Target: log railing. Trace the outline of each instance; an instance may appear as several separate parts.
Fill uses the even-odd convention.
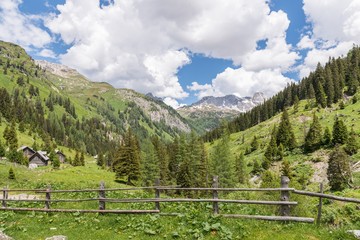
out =
[[[1,201],[3,206],[0,210],[21,211],[58,212],[104,213],[133,214],[161,213],[160,203],[187,203],[202,202],[213,203],[212,212],[226,217],[237,218],[247,218],[278,221],[289,221],[314,222],[313,218],[290,216],[290,208],[297,205],[299,203],[290,200],[290,193],[314,197],[319,197],[317,220],[318,225],[321,220],[322,199],[326,198],[345,202],[360,203],[360,199],[349,198],[331,195],[322,193],[322,185],[319,193],[298,190],[288,187],[289,179],[286,177],[281,177],[281,188],[220,188],[216,175],[213,179],[213,188],[181,188],[177,186],[160,186],[160,180],[155,180],[155,186],[149,187],[115,188],[105,188],[105,183],[101,181],[99,189],[52,190],[50,185],[45,189],[37,189],[33,190],[25,189],[13,189],[3,188],[3,192]],[[269,205],[275,205],[279,206],[279,216],[239,215],[241,214],[220,214],[220,208],[219,203],[244,204]],[[279,201],[251,200],[243,199],[225,199],[219,198],[219,192],[247,192],[245,191],[261,192],[272,192],[276,191],[280,192]],[[211,194],[213,198],[167,198],[161,198],[161,191],[177,190],[177,192],[186,191],[203,191]],[[131,190],[150,190],[154,191],[154,198],[111,198],[106,196],[106,192],[130,191]],[[139,210],[132,210],[106,209],[106,203],[154,203],[155,209]],[[88,202],[98,202],[98,209],[64,209],[52,208],[50,204],[61,203],[71,203]],[[90,193],[93,192],[98,193],[98,197],[75,199],[63,199],[53,198],[54,195],[62,193]],[[33,192],[36,194],[44,194],[44,198],[30,199],[13,199],[9,198],[9,192]],[[34,208],[11,206],[13,202],[23,202],[44,203],[44,208]],[[167,213],[164,215],[175,215],[178,213]]]

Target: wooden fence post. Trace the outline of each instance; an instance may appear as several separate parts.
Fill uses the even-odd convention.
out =
[[[157,178],[155,180],[155,199],[159,199],[160,197],[160,189],[158,188],[156,188],[160,186],[160,180],[161,179]],[[159,210],[160,212],[160,202],[155,202],[155,210]]]
[[[106,198],[105,190],[104,192],[105,186],[105,184],[102,180],[100,183],[99,196],[99,210],[105,210],[106,208],[105,203],[106,202],[102,200]]]
[[[46,188],[45,199],[45,209],[50,209],[51,193],[51,185],[48,185],[47,190]]]
[[[317,220],[317,225],[320,225],[321,221],[322,211],[322,197],[319,197],[318,211]],[[320,183],[320,192],[322,195],[323,191],[323,183]]]
[[[290,216],[290,205],[281,205],[280,208],[280,215],[283,216]],[[290,199],[290,192],[286,190],[287,191],[280,191],[281,196],[280,197],[280,201],[287,201],[287,203]],[[288,188],[289,186],[290,179],[286,176],[281,176],[281,188]]]
[[[219,202],[215,201],[213,203],[213,213],[215,214],[219,214],[219,208],[218,203]],[[219,186],[218,180],[218,176],[213,176],[213,180],[212,187],[214,188],[218,188]],[[213,195],[213,199],[218,199],[218,192],[217,190],[213,190],[212,195]]]
[[[8,198],[8,194],[7,187],[4,187],[3,190],[3,194],[2,207],[5,208],[7,207],[6,199]]]

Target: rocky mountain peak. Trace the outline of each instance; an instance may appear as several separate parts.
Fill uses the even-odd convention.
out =
[[[53,74],[56,75],[66,78],[68,78],[74,76],[79,75],[79,74],[76,70],[69,67],[61,64],[53,63],[47,61],[41,60],[35,60],[35,63],[40,66],[40,67]]]

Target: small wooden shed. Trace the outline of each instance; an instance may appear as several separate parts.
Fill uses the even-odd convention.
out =
[[[25,146],[20,147],[17,151],[22,151],[25,158],[26,156],[28,159],[35,153],[35,149],[34,151],[31,147]]]
[[[61,163],[65,163],[66,161],[66,157],[64,153],[63,153],[59,150],[55,150],[56,155],[57,155],[60,162]]]
[[[29,164],[36,164],[38,166],[47,166],[49,161],[49,159],[46,155],[45,152],[39,151],[35,152],[29,159]]]

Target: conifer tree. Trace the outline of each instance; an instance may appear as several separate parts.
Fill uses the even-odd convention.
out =
[[[307,134],[305,138],[305,142],[304,147],[305,152],[312,152],[316,150],[320,147],[322,138],[322,130],[321,125],[318,118],[314,111],[313,117],[313,121]]]
[[[202,141],[200,144],[201,149],[201,153],[199,165],[198,170],[198,186],[201,187],[209,187],[209,169],[208,154],[204,143]]]
[[[235,162],[235,167],[237,179],[240,184],[244,184],[246,180],[246,171],[245,160],[244,153],[242,152],[236,157]]]
[[[84,152],[81,152],[80,159],[79,158],[80,166],[85,166],[85,161]]]
[[[283,176],[286,176],[290,178],[288,179],[291,179],[293,174],[292,171],[290,164],[291,163],[287,160],[284,160],[282,163],[281,172]]]
[[[334,101],[334,95],[335,95],[333,79],[331,70],[329,65],[327,65],[326,68],[326,76],[325,89],[327,104],[328,107],[332,107],[331,106]]]
[[[136,136],[132,133],[130,127],[125,134],[124,139],[114,157],[113,168],[116,174],[116,178],[119,180],[124,177],[127,178],[127,184],[133,185],[132,180],[136,180],[140,179],[141,172],[140,171],[140,158],[141,158],[138,140],[137,140]]]
[[[147,140],[144,144],[144,152],[142,162],[142,181],[144,186],[153,186],[155,181],[155,179],[160,178],[160,173],[159,162],[157,154],[154,146],[152,142]]]
[[[230,141],[230,134],[228,129],[226,125],[224,123],[222,126],[223,132],[222,137],[219,142],[214,148],[214,151],[212,157],[213,174],[219,176],[219,180],[221,185],[221,187],[232,187],[235,181],[234,176],[234,170],[230,163],[230,155],[231,155],[229,143]]]
[[[13,180],[17,179],[16,178],[13,168],[11,167],[9,170],[8,175],[8,179]]]
[[[100,167],[104,167],[105,163],[104,156],[100,151],[98,154],[97,161],[97,165]]]
[[[1,141],[1,138],[0,141],[0,158],[5,156],[6,153],[5,148]]]
[[[15,150],[18,148],[18,142],[16,130],[15,124],[15,120],[14,122],[13,120],[9,129],[8,126],[5,128],[3,136],[6,141],[6,145],[10,147],[9,148],[10,151]]]
[[[253,163],[253,167],[252,174],[259,174],[261,171],[262,170],[260,165],[258,161],[256,160],[254,160]]]
[[[76,152],[73,162],[72,160],[72,165],[75,166],[81,166],[81,164],[79,154],[77,150]]]
[[[339,144],[345,144],[347,140],[348,136],[348,132],[346,127],[344,123],[340,118],[336,117],[335,120],[333,127],[332,138],[332,142],[334,145]]]
[[[282,143],[280,143],[279,147],[278,145],[277,158],[279,160],[283,160],[285,149]]]
[[[290,124],[288,113],[286,109],[284,109],[279,126],[277,131],[276,140],[278,147],[281,143],[283,145],[285,149],[291,150],[295,148],[296,146],[296,142],[294,133],[292,129],[291,122]]]
[[[251,152],[256,151],[258,148],[259,145],[256,134],[253,138],[253,139],[250,145],[251,147]]]
[[[331,134],[330,130],[327,126],[324,131],[324,133],[322,139],[322,144],[326,146],[329,146],[331,142],[332,137]]]
[[[327,170],[327,174],[331,190],[336,191],[340,191],[344,189],[350,185],[351,181],[351,172],[348,155],[345,152],[341,147],[337,146],[331,153],[329,157],[329,165]]]
[[[357,140],[357,136],[353,129],[352,130],[349,135],[349,137],[346,142],[345,148],[343,149],[347,152],[346,153],[350,155],[350,156],[356,154],[359,148],[359,145]]]
[[[265,158],[271,162],[278,160],[278,148],[276,142],[276,128],[274,125],[274,128],[273,128],[270,141],[265,151],[265,155],[264,153]]]
[[[52,165],[54,169],[58,169],[60,167],[60,163],[59,159],[54,150],[52,150],[49,155],[50,160],[52,161]]]
[[[315,96],[316,98],[317,104],[321,106],[323,108],[325,108],[327,104],[326,99],[326,95],[323,87],[321,83],[321,81],[317,81],[316,84]]]
[[[297,95],[295,95],[294,102],[294,113],[297,113],[298,112],[299,104],[299,99]]]

